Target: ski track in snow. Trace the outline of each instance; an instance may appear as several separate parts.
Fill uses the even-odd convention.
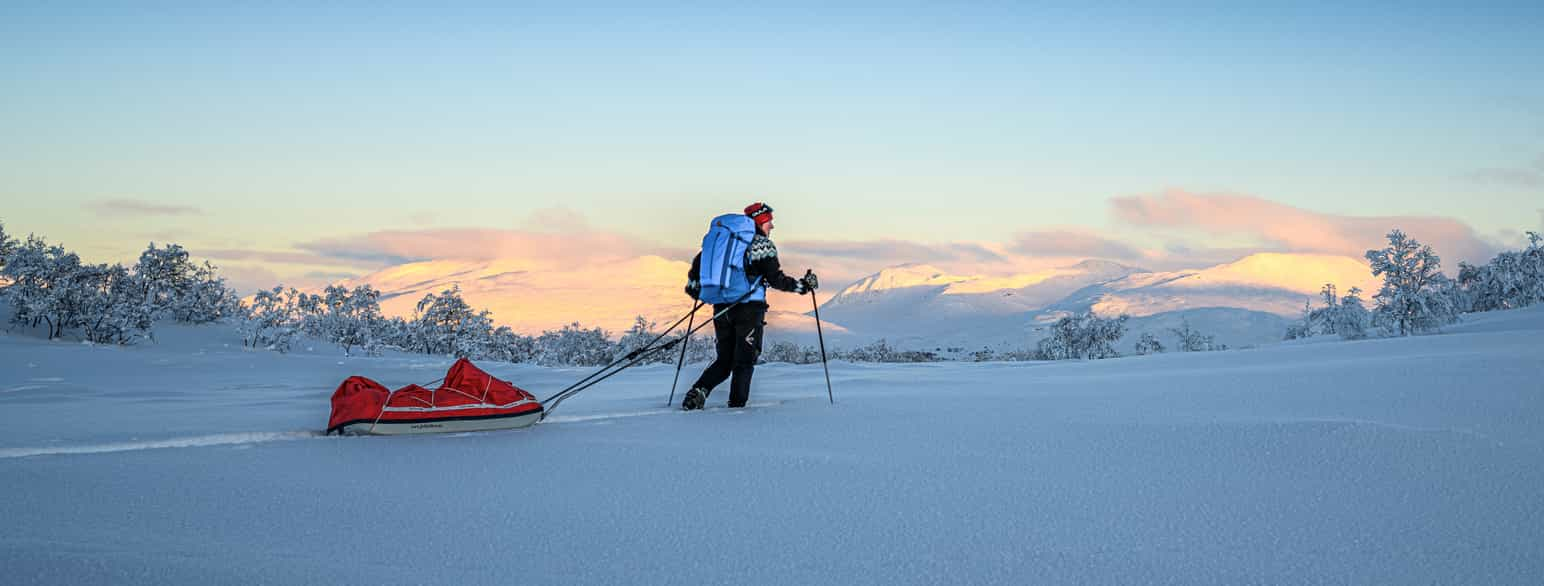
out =
[[[321,438],[323,434],[313,431],[292,431],[288,432],[256,432],[221,434],[150,440],[67,446],[0,448],[0,460],[43,456],[100,454],[160,449],[191,448],[234,445],[244,445]],[[662,407],[657,409],[640,411],[552,417],[545,420],[543,424],[562,423],[580,423],[659,415],[686,414],[676,407]],[[747,407],[751,409],[780,405],[782,401],[750,402]],[[740,413],[745,410],[730,410],[725,407],[711,407],[704,411],[710,413],[721,411]]]
[[[590,415],[554,416],[545,419],[542,423],[575,423],[593,421],[600,421],[636,417],[675,414],[688,414],[677,407],[671,406],[641,411],[594,414]],[[747,408],[752,409],[780,405],[782,401],[770,401],[768,402],[752,402],[747,404]],[[703,411],[711,413],[720,410],[728,410],[728,407],[709,407]]]
[[[256,432],[223,434],[154,440],[71,446],[8,448],[0,449],[0,459],[24,458],[37,456],[95,454],[159,449],[204,447],[228,445],[251,444],[309,439],[321,437],[319,432]]]

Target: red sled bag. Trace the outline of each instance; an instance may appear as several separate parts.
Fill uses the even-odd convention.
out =
[[[342,382],[332,395],[332,411],[326,433],[390,435],[476,431],[517,428],[531,425],[542,419],[543,407],[534,395],[506,381],[498,379],[479,369],[463,357],[452,365],[439,387],[431,390],[418,385],[409,385],[393,392],[367,377],[352,376]]]

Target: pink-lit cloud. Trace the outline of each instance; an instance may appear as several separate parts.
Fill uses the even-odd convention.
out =
[[[838,258],[901,263],[986,262],[1002,262],[1007,260],[1004,256],[979,244],[951,242],[933,244],[889,239],[873,241],[833,241],[805,240],[789,242],[787,246],[802,253],[825,258]]]
[[[655,254],[664,249],[630,237],[597,231],[559,232],[537,232],[526,230],[475,228],[438,228],[423,230],[402,230],[380,231],[357,235],[324,238],[296,244],[296,248],[324,257],[353,261],[398,264],[417,261],[451,259],[464,260],[527,259],[535,263],[558,265]]]
[[[428,291],[460,284],[470,300],[497,309],[496,315],[514,326],[543,327],[575,318],[623,328],[636,310],[657,319],[676,311],[684,298],[677,289],[695,249],[665,247],[645,239],[590,227],[583,216],[561,208],[534,214],[527,220],[502,229],[441,227],[348,234],[296,243],[293,250],[205,250],[207,257],[234,265],[241,284],[270,287],[282,272],[286,285],[315,287],[345,279],[372,283],[405,296],[394,302],[407,303]],[[797,276],[810,267],[821,275],[827,295],[879,270],[901,264],[926,263],[956,275],[1007,277],[1068,265],[1093,257],[1154,270],[1199,269],[1235,261],[1258,252],[1317,253],[1360,259],[1364,250],[1382,245],[1385,232],[1398,227],[1436,248],[1451,272],[1458,260],[1486,260],[1492,249],[1465,224],[1450,218],[1409,216],[1356,217],[1319,213],[1251,196],[1170,191],[1156,194],[1112,199],[1111,215],[1125,224],[1119,237],[1091,229],[1070,227],[1027,229],[1006,242],[921,242],[894,240],[850,241],[779,239],[783,270]],[[804,311],[810,300],[776,293],[770,297],[776,307]]]
[[[1314,212],[1252,196],[1229,194],[1201,194],[1171,189],[1159,194],[1113,198],[1111,202],[1115,218],[1137,228],[1201,233],[1214,236],[1243,236],[1258,242],[1262,248],[1291,252],[1308,252],[1360,257],[1365,251],[1385,244],[1384,235],[1396,227],[1431,246],[1455,265],[1457,260],[1484,261],[1494,253],[1494,247],[1481,240],[1470,226],[1456,219],[1432,216],[1346,216]]]
[[[281,282],[281,277],[274,271],[266,267],[242,264],[235,265],[223,265],[219,267],[219,275],[226,279],[227,284],[243,296],[249,295],[261,290],[270,289]]]
[[[1139,260],[1145,257],[1136,247],[1091,232],[1068,229],[1023,232],[1018,234],[1008,250],[1019,255],[1038,256],[1093,258],[1112,260]]]

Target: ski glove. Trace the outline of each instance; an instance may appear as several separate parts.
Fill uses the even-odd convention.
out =
[[[815,290],[819,288],[819,282],[818,278],[811,270],[807,270],[806,275],[801,280],[805,288],[809,290]]]
[[[694,280],[693,281],[689,281],[684,290],[687,295],[694,300],[699,299],[700,289],[700,284]]]

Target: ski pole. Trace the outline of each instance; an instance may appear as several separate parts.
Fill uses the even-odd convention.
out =
[[[713,315],[709,321],[689,328],[681,338],[672,340],[660,345],[655,345],[682,323],[694,317],[695,311],[705,304],[699,300],[690,313],[682,317],[646,345],[605,366],[559,392],[539,402],[544,406],[543,419],[564,400],[603,381],[608,378],[640,362],[656,351],[667,350],[706,326],[746,300],[755,291],[761,280],[759,275],[752,283],[752,289]]]
[[[544,404],[581,386],[614,367],[633,358],[651,348],[692,315],[703,304],[699,301],[688,316],[683,316],[663,332],[637,350],[622,358],[618,359],[596,371],[545,400],[540,402]]]
[[[834,397],[831,386],[827,357],[823,339],[823,331],[819,314],[819,309],[815,294],[815,290],[811,288],[810,293],[814,310],[815,317],[817,324],[817,332],[821,354],[823,368],[828,389],[828,400],[834,405]],[[807,269],[806,277],[807,279],[813,272]]]
[[[689,344],[690,338],[688,337],[683,342],[676,372],[672,385],[670,394],[666,404],[667,407],[673,405],[673,395],[679,381],[679,376],[682,369]],[[688,332],[692,331],[694,316],[697,309],[701,307],[700,302],[694,308],[689,318],[687,328]]]
[[[714,315],[712,319],[685,332],[680,338],[676,338],[658,346],[652,346],[635,351],[622,360],[631,360],[614,370],[609,366],[586,378],[589,379],[604,372],[604,375],[581,384],[577,383],[568,389],[541,402],[544,407],[543,419],[553,411],[563,401],[639,363],[655,352],[667,350],[686,339],[738,305],[740,301],[736,301]]]

